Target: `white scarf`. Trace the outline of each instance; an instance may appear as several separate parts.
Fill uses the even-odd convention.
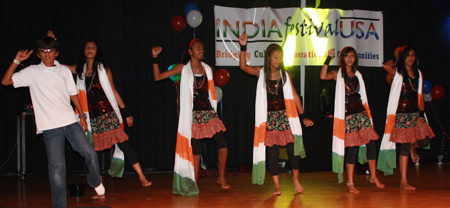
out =
[[[395,117],[402,87],[403,79],[402,75],[396,71],[395,77],[392,82],[389,97],[387,111],[387,115],[384,134],[383,136],[378,159],[377,169],[384,172],[384,175],[393,175],[393,169],[396,168],[396,147],[395,143],[390,141],[390,136],[394,127],[395,123]],[[423,87],[423,79],[422,74],[420,70],[418,70],[419,74],[418,87],[417,94],[418,92],[418,106],[421,107],[422,105],[423,93],[422,95]],[[426,121],[426,114],[425,119]]]
[[[266,146],[264,144],[266,131],[267,113],[267,94],[265,82],[264,68],[261,68],[257,86],[255,109],[255,126],[253,154],[252,184],[264,185],[265,173]],[[307,157],[306,156],[303,144],[302,131],[298,114],[293,95],[292,86],[288,73],[285,71],[286,81],[283,87],[285,106],[291,130],[294,136],[294,155],[303,158]]]
[[[194,161],[191,143],[193,100],[193,92],[194,76],[190,62],[184,65],[181,73],[180,90],[180,110],[175,159],[173,185],[173,194],[180,194],[184,196],[197,196],[199,192],[195,179]],[[209,98],[210,103],[215,111],[217,108],[217,100],[215,92],[215,88],[213,79],[212,70],[207,64],[201,62],[207,78]]]
[[[342,75],[342,69],[340,68],[337,73],[336,87],[335,94],[335,105],[334,114],[333,133],[332,156],[332,166],[333,172],[337,173],[339,183],[343,182],[343,172],[345,149],[345,95],[345,83],[344,79]],[[359,95],[360,93],[362,103],[369,117],[372,124],[372,117],[368,103],[365,85],[363,78],[359,71],[356,71],[355,74],[358,79],[359,83]],[[365,147],[365,145],[360,147]]]
[[[121,128],[125,127],[124,126],[121,114],[119,108],[118,104],[115,97],[105,69],[103,64],[99,64],[97,72],[100,83],[105,94],[107,98],[118,118],[120,123]],[[92,143],[92,133],[89,114],[87,95],[85,87],[86,71],[86,63],[83,68],[82,76],[81,80],[77,75],[77,88],[79,92],[78,96],[84,113],[86,115],[86,119],[88,130],[87,134]],[[115,149],[111,163],[110,168],[108,172],[113,177],[122,177],[124,170],[124,155],[120,148],[115,143]],[[80,112],[75,112],[78,114]],[[94,79],[94,77],[91,78]]]

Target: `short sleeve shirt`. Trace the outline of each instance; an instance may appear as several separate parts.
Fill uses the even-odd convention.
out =
[[[36,124],[38,133],[43,131],[65,126],[73,123],[78,122],[71,104],[70,96],[76,95],[78,94],[71,70],[55,61],[55,67],[47,67],[41,62],[40,64],[27,67],[20,71],[13,74],[12,78],[14,87],[29,87],[30,92],[35,115]]]

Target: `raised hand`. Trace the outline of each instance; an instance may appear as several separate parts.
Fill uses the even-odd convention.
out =
[[[162,47],[160,46],[155,46],[153,47],[152,48],[152,56],[155,58],[159,57],[158,56],[162,51]]]
[[[242,45],[247,45],[247,35],[248,34],[244,33],[237,39],[239,40],[239,44]]]
[[[333,57],[335,56],[335,49],[333,48],[334,49],[330,49],[328,52],[328,56]]]
[[[56,37],[52,30],[48,30],[47,32],[47,36],[50,37],[51,37],[56,40]]]
[[[19,50],[15,57],[15,59],[19,61],[20,62],[22,62],[26,60],[30,57],[31,53],[33,53],[33,50]]]

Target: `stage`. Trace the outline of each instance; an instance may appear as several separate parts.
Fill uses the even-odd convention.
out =
[[[355,175],[355,185],[359,190],[361,194],[353,194],[347,193],[345,183],[337,184],[336,175],[330,172],[309,172],[300,174],[300,180],[306,192],[296,195],[292,181],[292,175],[286,172],[279,175],[283,193],[279,196],[272,196],[273,186],[270,173],[266,172],[265,184],[261,186],[251,184],[251,172],[231,172],[227,182],[233,187],[229,190],[222,190],[213,177],[199,179],[199,185],[200,193],[198,197],[186,197],[172,194],[171,190],[173,173],[169,172],[146,173],[147,178],[153,182],[152,186],[148,188],[141,187],[139,180],[135,174],[125,174],[122,179],[111,178],[107,176],[102,176],[106,190],[106,198],[101,200],[92,200],[90,196],[94,195],[94,190],[87,187],[85,195],[77,198],[70,195],[68,190],[68,206],[73,207],[222,207],[243,207],[247,208],[254,207],[448,207],[450,203],[450,164],[438,165],[434,163],[416,166],[409,164],[408,178],[411,185],[416,186],[416,191],[399,190],[399,171],[395,170],[392,176],[379,175],[379,180],[386,185],[386,189],[379,189],[369,182],[368,175]],[[1,175],[0,180],[0,207],[47,207],[51,206],[50,190],[47,175],[29,175],[23,180],[15,176],[9,176]],[[67,178],[67,184],[86,183],[86,176],[69,174]]]

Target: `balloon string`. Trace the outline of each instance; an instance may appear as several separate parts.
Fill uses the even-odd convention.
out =
[[[193,38],[195,39],[196,38],[195,35],[195,28],[193,28]]]
[[[437,121],[439,126],[440,126],[442,133],[443,131],[443,137],[444,135],[449,139],[450,139],[449,135],[445,132],[445,130],[442,125],[442,123],[441,123],[439,118],[438,117],[434,107],[431,101],[430,100],[430,104],[432,108],[432,109]]]

